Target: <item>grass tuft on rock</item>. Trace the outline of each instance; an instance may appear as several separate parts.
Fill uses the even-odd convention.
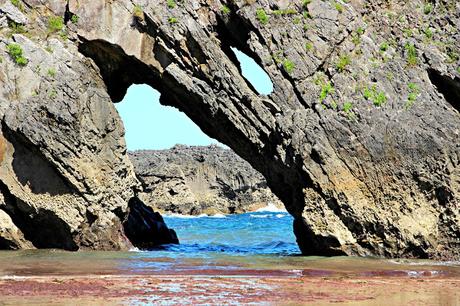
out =
[[[7,50],[12,59],[20,66],[26,66],[28,62],[28,61],[24,56],[23,50],[21,46],[20,45],[15,43],[12,43],[7,46]]]
[[[171,9],[175,8],[176,7],[176,3],[175,0],[167,0],[167,6]]]
[[[417,51],[414,44],[408,43],[406,43],[405,47],[407,58],[407,62],[409,66],[416,66],[418,62]]]
[[[56,33],[63,30],[64,26],[64,20],[62,17],[58,16],[50,16],[48,20],[48,32],[49,34]]]
[[[137,18],[143,18],[144,13],[142,7],[139,5],[135,5],[133,11],[133,16]]]
[[[351,64],[351,60],[350,56],[346,55],[341,55],[343,56],[340,56],[336,64],[336,67],[337,71],[342,72],[346,69],[347,66]]]
[[[24,6],[21,0],[11,0],[11,3],[15,6],[22,12],[24,12]]]
[[[285,71],[289,74],[290,74],[294,71],[295,67],[295,63],[292,61],[288,59],[285,59],[283,62],[283,67]]]
[[[231,13],[231,9],[226,5],[223,5],[221,9],[221,12],[226,15],[230,14]]]
[[[260,23],[264,25],[268,23],[269,19],[269,17],[264,10],[265,9],[260,8],[256,10],[256,17]]]

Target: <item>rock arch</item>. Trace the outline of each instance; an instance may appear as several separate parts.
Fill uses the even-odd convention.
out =
[[[180,2],[173,9],[161,1],[130,1],[70,1],[67,10],[81,18],[77,26],[67,23],[78,50],[73,46],[61,47],[71,55],[62,54],[60,60],[73,56],[75,64],[70,69],[62,67],[62,74],[76,73],[82,80],[74,81],[96,94],[82,94],[61,83],[64,92],[77,107],[76,111],[54,109],[60,104],[43,105],[37,98],[18,95],[18,101],[35,101],[36,108],[22,107],[4,112],[3,128],[23,134],[44,153],[47,160],[61,172],[68,172],[66,178],[86,203],[101,205],[105,198],[112,198],[106,203],[119,203],[108,210],[115,216],[122,216],[137,187],[122,143],[116,141],[123,133],[105,90],[115,102],[120,100],[131,83],[145,83],[161,92],[161,103],[174,106],[184,112],[208,134],[232,148],[265,176],[271,189],[279,196],[295,219],[294,230],[303,253],[323,255],[351,254],[364,255],[458,258],[459,242],[459,114],[437,91],[428,74],[430,65],[439,64],[444,74],[453,74],[453,65],[419,58],[420,65],[407,68],[403,46],[393,46],[393,60],[374,70],[369,64],[378,42],[395,37],[383,30],[388,26],[378,10],[361,3],[349,3],[339,12],[328,2],[314,1],[305,8],[299,1],[289,5],[282,1],[267,1],[252,4],[246,1]],[[58,151],[49,136],[33,133],[33,129],[45,130],[52,135],[60,135],[53,123],[67,123],[88,134],[93,143],[81,145],[91,156],[100,157],[115,151],[118,161],[101,160],[97,165],[112,182],[94,185],[86,171],[79,171],[84,155],[71,143]],[[274,93],[268,97],[259,95],[247,85],[230,50],[233,45],[252,57],[264,68],[274,82]],[[18,119],[41,107],[45,116],[36,119],[40,126],[23,123]],[[67,113],[89,117],[98,133],[93,132],[80,121],[62,117]],[[354,59],[341,70],[334,64],[347,53]],[[418,53],[431,52],[432,58],[442,58],[441,52],[418,45]],[[409,8],[418,2],[410,0],[406,8],[395,8],[399,14],[418,14]],[[413,90],[418,103],[405,103],[407,90]],[[355,30],[364,26],[362,14],[368,19],[367,32]],[[51,100],[52,91],[38,96],[45,101]],[[55,13],[63,15],[66,9],[50,6]],[[69,160],[60,156],[70,151],[76,158]],[[307,20],[297,19],[303,11],[308,11]],[[115,200],[111,187],[123,195]],[[15,40],[29,44],[24,37],[14,36]],[[411,83],[418,84],[416,89],[405,89]],[[308,22],[313,23],[315,29],[308,31]],[[269,21],[260,17],[262,9]],[[364,89],[371,93],[363,98]],[[83,232],[77,225],[75,233]],[[231,12],[222,9],[226,4]]]

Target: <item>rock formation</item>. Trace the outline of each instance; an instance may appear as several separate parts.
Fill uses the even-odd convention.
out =
[[[178,244],[179,242],[178,238],[174,230],[168,228],[165,223],[162,217],[158,212],[154,212],[152,208],[145,205],[142,201],[135,197],[129,201],[129,212],[127,220],[123,224],[124,232],[127,238],[137,247],[143,249],[150,249],[163,244]]]
[[[171,149],[167,150],[129,152],[129,156],[134,166],[135,172],[142,185],[142,191],[138,195],[143,202],[152,207],[157,211],[182,214],[186,215],[243,213],[256,210],[271,204],[281,208],[282,204],[266,185],[265,179],[246,162],[229,149],[225,149],[214,145],[205,147],[192,147],[177,145]]]
[[[2,31],[0,46],[0,114],[2,129],[0,141],[0,189],[3,199],[2,210],[12,218],[7,224],[8,237],[18,237],[17,248],[22,246],[21,233],[37,247],[94,248],[122,248],[127,246],[120,224],[138,187],[132,167],[127,157],[120,120],[111,102],[120,101],[131,83],[147,83],[161,92],[161,103],[174,106],[184,112],[209,135],[226,144],[264,175],[269,186],[295,218],[294,229],[302,253],[327,255],[344,254],[404,257],[460,258],[460,117],[459,113],[460,87],[460,2],[453,0],[426,1],[418,0],[283,1],[213,0],[170,1],[124,0],[29,0],[17,1],[17,11],[6,0],[0,2]],[[274,93],[263,97],[241,76],[239,64],[230,47],[236,47],[250,56],[268,73],[274,84]],[[55,16],[62,16],[66,26],[56,23]]]

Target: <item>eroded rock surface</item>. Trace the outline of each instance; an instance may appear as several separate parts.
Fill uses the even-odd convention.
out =
[[[161,212],[175,213],[187,215],[214,214],[223,214],[242,213],[256,210],[271,204],[281,208],[282,204],[276,196],[269,189],[263,176],[252,168],[249,164],[230,150],[215,146],[199,147],[201,146],[191,147],[178,145],[169,150],[143,151],[130,152],[129,156],[134,166],[135,172],[142,185],[142,191],[138,195],[146,204]]]
[[[329,1],[313,0],[307,4],[302,1],[187,1],[69,0],[67,7],[65,1],[25,0],[24,12],[27,16],[26,34],[7,36],[13,29],[3,29],[0,45],[0,114],[3,135],[0,142],[7,151],[1,155],[0,192],[9,196],[1,208],[11,216],[15,207],[22,207],[27,213],[14,223],[23,231],[29,227],[17,225],[22,223],[40,229],[29,216],[46,216],[48,226],[63,228],[61,243],[70,246],[86,245],[96,248],[125,246],[122,233],[106,239],[90,235],[96,230],[115,234],[120,218],[138,186],[126,154],[121,123],[110,101],[120,101],[131,83],[146,83],[161,91],[161,103],[174,106],[184,112],[208,134],[226,144],[264,175],[268,184],[295,218],[294,230],[304,254],[369,254],[392,257],[460,258],[460,126],[459,103],[460,3],[454,0],[426,1]],[[230,50],[232,46],[245,52],[264,68],[274,83],[274,92],[267,97],[259,95],[241,75],[238,62]],[[7,52],[7,44],[20,43],[29,62],[21,68]],[[15,166],[26,157],[43,170],[51,180],[38,180],[25,170],[35,168]],[[65,36],[61,31],[49,32],[49,16],[65,16]],[[92,224],[86,212],[99,215]]]

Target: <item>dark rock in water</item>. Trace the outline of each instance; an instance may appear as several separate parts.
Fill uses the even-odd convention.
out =
[[[251,167],[247,162],[230,150],[213,145],[209,146],[191,146],[177,145],[171,149],[165,150],[134,151],[129,153],[130,158],[133,163],[136,174],[142,185],[142,191],[137,194],[146,204],[152,207],[157,211],[182,214],[186,215],[243,213],[256,210],[271,204],[279,208],[283,207],[282,203],[269,189],[263,176]]]
[[[124,249],[131,247],[121,224],[127,215],[129,201],[141,187],[126,152],[123,125],[112,103],[121,100],[130,84],[145,83],[159,90],[161,104],[175,106],[189,116],[205,133],[230,147],[265,177],[268,185],[298,222],[296,234],[304,254],[335,254],[460,259],[460,118],[458,102],[460,83],[460,2],[452,0],[435,1],[425,13],[420,0],[395,1],[312,1],[306,5],[301,1],[181,1],[172,9],[164,1],[96,0],[24,0],[23,19],[16,10],[6,9],[0,2],[0,210],[8,215],[0,226],[4,245],[25,248],[32,244],[37,247]],[[275,86],[272,94],[262,97],[245,79],[231,47],[235,47],[252,57],[268,74]],[[50,31],[48,20],[52,14],[64,17],[74,14],[79,17],[76,23],[66,20],[62,30]],[[15,34],[5,24],[22,18],[28,35]],[[59,235],[49,240],[50,229],[58,229]],[[45,220],[47,229],[40,227]]]
[[[125,234],[134,246],[141,249],[151,249],[163,244],[178,244],[179,241],[174,230],[168,228],[160,214],[156,212],[154,212],[152,208],[145,205],[142,201],[135,197],[129,201],[129,211],[127,219],[123,224]]]

